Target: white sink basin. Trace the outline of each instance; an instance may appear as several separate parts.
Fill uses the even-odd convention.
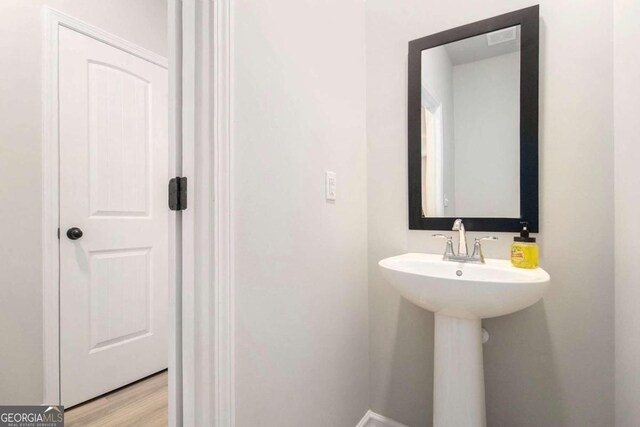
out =
[[[481,319],[505,315],[521,310],[532,305],[541,299],[550,281],[550,276],[540,268],[530,270],[514,268],[509,261],[497,260],[486,260],[486,264],[474,264],[443,261],[441,255],[411,253],[385,259],[379,262],[383,275],[402,296],[423,308],[435,313],[433,427],[486,427],[482,346]]]
[[[540,300],[550,281],[550,277],[547,272],[540,268],[528,270],[513,267],[509,261],[487,259],[485,264],[474,264],[443,261],[441,255],[410,253],[385,259],[379,262],[384,276],[405,298],[423,308],[442,315],[471,319],[489,318],[509,314],[526,308]]]

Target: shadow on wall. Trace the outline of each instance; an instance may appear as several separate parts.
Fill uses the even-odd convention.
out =
[[[494,427],[550,427],[564,425],[564,416],[562,406],[562,392],[559,382],[544,304],[540,302],[520,312],[507,316],[483,320],[483,327],[490,332],[490,341],[483,345],[487,417],[487,425]],[[410,427],[423,425],[425,419],[431,426],[433,393],[433,357],[434,315],[401,297],[399,305],[391,367],[387,383],[388,393],[383,404],[383,414]],[[416,327],[424,331],[419,341],[416,337]],[[416,372],[415,366],[422,365],[428,368]],[[394,398],[399,390],[404,399]],[[510,396],[509,402],[504,400],[504,396]],[[531,390],[540,391],[532,395]]]
[[[483,320],[483,327],[490,333],[490,340],[483,346],[487,417],[487,425],[496,427],[509,426],[532,427],[565,425],[562,401],[563,394],[558,379],[553,347],[548,325],[544,300],[527,309],[507,316]],[[512,396],[508,402],[504,402],[504,396]]]
[[[432,372],[434,363],[433,343],[434,337],[434,315],[420,307],[401,297],[396,326],[396,333],[390,367],[390,376],[387,389],[392,391],[403,390],[399,394],[404,399],[394,399],[389,395],[384,403],[390,417],[395,420],[411,427],[422,424],[420,420],[432,420],[433,382],[433,376]],[[415,366],[422,366],[426,368],[416,372]],[[421,335],[416,334],[418,330],[422,331]]]

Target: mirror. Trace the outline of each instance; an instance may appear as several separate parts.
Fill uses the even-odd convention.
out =
[[[533,7],[450,30],[410,42],[409,115],[410,225],[412,229],[450,229],[455,218],[463,218],[469,229],[489,231],[519,231],[521,221],[526,221],[537,230],[537,163],[538,7]]]
[[[421,141],[422,179],[422,216],[439,217],[520,217],[519,190],[519,106],[520,26],[514,26],[496,32],[480,35],[422,51]]]

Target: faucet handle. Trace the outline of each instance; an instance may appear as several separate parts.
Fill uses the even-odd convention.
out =
[[[472,256],[472,258],[477,258],[481,263],[485,263],[484,257],[482,252],[481,241],[487,240],[491,240],[494,241],[498,240],[498,237],[494,236],[486,236],[479,238],[475,238],[474,248]]]
[[[451,257],[455,255],[453,251],[453,237],[442,234],[436,234],[432,235],[432,237],[437,238],[442,238],[446,239],[446,246],[445,251],[443,257],[444,260],[448,260]]]
[[[492,240],[494,241],[499,239],[498,237],[494,236],[484,236],[486,237],[477,238],[476,237],[475,242],[478,242],[486,240]]]

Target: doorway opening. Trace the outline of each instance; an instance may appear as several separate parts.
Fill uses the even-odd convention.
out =
[[[170,212],[167,201],[167,186],[170,178],[178,175],[181,149],[177,139],[169,136],[171,103],[170,88],[177,80],[169,77],[169,61],[165,57],[64,13],[44,7],[44,221],[43,225],[45,404],[59,404],[70,407],[102,399],[114,392],[153,378],[164,383],[164,417],[172,411],[173,425],[178,418],[181,398],[176,390],[181,378],[179,360],[180,344],[178,294],[180,279],[180,213]],[[162,20],[164,26],[154,31],[168,33],[167,20]]]

